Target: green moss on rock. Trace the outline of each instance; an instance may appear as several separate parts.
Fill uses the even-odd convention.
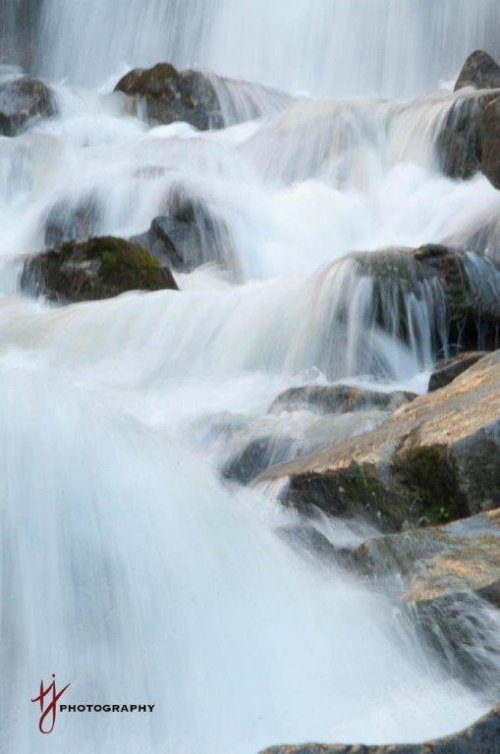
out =
[[[31,257],[25,262],[21,278],[21,288],[33,295],[42,295],[51,300],[63,303],[109,298],[131,290],[145,290],[152,291],[178,288],[169,269],[163,266],[161,262],[138,244],[113,237],[102,237],[79,243],[68,242],[58,248]]]

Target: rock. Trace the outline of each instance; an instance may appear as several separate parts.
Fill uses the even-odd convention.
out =
[[[480,129],[480,117],[483,107],[491,99],[491,95],[483,97],[469,97],[459,98],[455,101],[446,118],[442,129],[437,138],[435,147],[438,163],[443,173],[450,178],[467,180],[481,170],[482,139]]]
[[[487,53],[478,49],[470,55],[465,62],[458,77],[455,87],[455,91],[468,86],[472,86],[478,89],[491,89],[500,88],[500,68],[492,57]]]
[[[225,223],[219,218],[213,215],[200,200],[190,197],[181,191],[177,191],[170,198],[166,208],[167,214],[155,217],[147,233],[130,239],[146,247],[151,253],[168,262],[175,268],[184,272],[189,272],[203,264],[214,263],[226,268],[234,267],[233,246],[230,233]]]
[[[326,413],[334,412],[343,413],[374,408],[386,411],[394,410],[400,406],[416,397],[415,394],[401,391],[386,393],[344,385],[315,385],[291,388],[280,394],[274,401],[268,411],[272,412],[301,410],[311,410]]]
[[[143,290],[154,291],[166,289],[178,289],[169,269],[163,266],[159,261],[140,246],[117,238],[104,237],[91,239],[85,242],[68,242],[58,248],[29,257],[24,263],[21,279],[21,289],[33,295],[42,295],[53,301],[64,303],[76,302],[109,298],[131,290]]]
[[[484,358],[442,390],[420,397],[400,407],[382,427],[303,458],[265,472],[258,478],[257,483],[271,483],[289,479],[285,502],[307,511],[312,505],[334,515],[355,515],[367,518],[387,530],[400,530],[405,524],[439,523],[491,509],[498,505],[500,482],[500,350]]]
[[[45,247],[50,248],[58,246],[67,241],[83,241],[95,236],[99,228],[101,218],[98,204],[94,197],[90,196],[75,201],[63,200],[54,205],[47,218],[45,229]]]
[[[482,358],[486,356],[486,352],[465,352],[449,359],[440,361],[436,366],[430,378],[428,389],[429,392],[432,392],[448,385],[461,374],[476,363]]]
[[[34,118],[46,118],[54,116],[57,110],[55,97],[50,89],[40,80],[27,76],[0,83],[0,134],[7,136],[14,136],[20,133]]]
[[[463,253],[444,246],[434,245],[425,245],[413,252],[413,257],[430,271],[434,269],[444,293],[446,306],[447,343],[453,354],[465,350],[495,350],[500,344],[500,268],[496,262],[472,253]]]
[[[500,738],[500,705],[497,705],[487,714],[474,724],[463,731],[450,736],[421,744],[383,745],[348,745],[306,744],[294,746],[273,746],[260,754],[494,754],[498,752],[498,742]]]
[[[269,436],[253,440],[229,461],[222,470],[222,474],[226,479],[243,484],[248,484],[263,471],[274,465],[282,463],[293,454],[297,447],[297,442],[290,438],[277,436]]]
[[[481,148],[480,168],[483,174],[485,175],[495,188],[500,189],[500,95],[485,103],[481,110],[479,117],[479,137]]]
[[[134,98],[136,105],[145,104],[147,117],[151,121],[167,125],[177,121],[185,122],[201,130],[222,128],[224,124],[219,101],[215,89],[207,76],[200,72],[191,70],[178,71],[168,63],[160,63],[149,69],[134,69],[124,76],[114,89]]]

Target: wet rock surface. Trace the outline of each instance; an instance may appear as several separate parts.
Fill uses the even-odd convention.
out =
[[[117,238],[103,237],[79,243],[69,242],[55,249],[29,257],[24,263],[21,278],[21,289],[33,295],[42,295],[55,302],[65,303],[104,299],[116,296],[127,291],[138,290],[156,291],[166,289],[178,289],[175,281],[169,269],[163,266],[159,261],[140,246]]]
[[[115,87],[115,91],[119,91],[133,98],[137,105],[144,104],[148,121],[167,125],[177,121],[185,122],[200,130],[217,129],[224,126],[220,105],[215,89],[207,76],[200,72],[191,70],[179,71],[168,63],[160,63],[149,69],[134,69],[124,76]]]
[[[463,731],[450,736],[421,744],[385,745],[351,745],[305,744],[293,746],[273,746],[260,754],[496,754],[498,750],[498,742],[500,738],[500,705],[496,705],[491,711],[474,724]]]
[[[0,134],[7,136],[15,136],[24,130],[32,120],[39,118],[46,118],[54,116],[57,111],[57,106],[55,96],[50,89],[41,80],[28,76],[24,76],[0,84]]]
[[[500,486],[500,350],[484,358],[442,390],[420,397],[398,409],[382,427],[302,459],[283,465],[261,475],[258,481],[270,483],[285,479],[290,481],[284,502],[305,509],[313,505],[333,515],[360,515],[389,530],[397,530],[406,524],[439,523],[477,513],[497,506]]]

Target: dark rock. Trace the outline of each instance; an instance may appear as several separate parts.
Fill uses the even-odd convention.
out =
[[[300,409],[315,410],[321,413],[343,413],[374,408],[386,411],[391,411],[416,397],[415,394],[401,391],[385,393],[344,385],[321,386],[315,385],[290,388],[278,396],[272,404],[269,411],[276,412],[284,410],[291,411]]]
[[[472,253],[463,253],[444,246],[427,245],[415,250],[413,257],[430,270],[434,270],[443,289],[447,311],[448,345],[453,354],[465,350],[495,350],[500,344],[500,268],[496,262]]]
[[[101,215],[97,201],[91,196],[75,201],[64,200],[57,203],[51,210],[46,221],[45,232],[45,247],[50,248],[58,246],[67,241],[83,241],[95,236],[98,231],[101,220]]]
[[[285,480],[289,481],[285,502],[307,510],[313,505],[331,514],[364,516],[385,529],[398,530],[406,524],[437,523],[458,518],[494,508],[498,503],[500,482],[500,350],[487,356],[442,390],[417,398],[399,408],[382,427],[303,458],[275,468],[262,474],[257,481],[269,483]]]
[[[472,86],[478,89],[491,89],[500,88],[500,68],[492,57],[484,51],[479,50],[472,53],[466,60],[457,80],[455,87],[455,91],[468,86]]]
[[[492,710],[473,725],[461,732],[450,736],[421,744],[385,745],[348,745],[306,744],[294,746],[273,746],[260,754],[498,754],[498,742],[500,738],[500,705],[496,705]]]
[[[436,141],[436,152],[439,164],[443,173],[451,178],[465,180],[470,178],[481,170],[481,158],[483,146],[480,128],[480,118],[483,107],[491,100],[492,96],[488,95],[483,97],[470,97],[458,98],[449,111],[443,127]]]
[[[297,442],[289,438],[277,436],[269,436],[253,440],[228,462],[221,472],[226,479],[247,485],[263,471],[277,464],[283,463],[295,451]]]
[[[52,92],[41,80],[27,76],[0,83],[0,134],[7,136],[14,136],[20,133],[34,118],[46,118],[54,116],[57,110],[55,97]]]
[[[446,386],[486,355],[486,352],[464,352],[454,357],[442,361],[437,364],[430,378],[428,389],[429,393]]]
[[[200,72],[190,70],[178,71],[168,63],[160,63],[149,69],[134,69],[124,76],[115,87],[115,91],[119,91],[134,98],[136,104],[144,103],[148,120],[163,124],[170,124],[177,121],[187,122],[200,130],[223,128],[224,124],[219,102],[215,89],[207,76]]]
[[[203,264],[214,263],[226,268],[234,268],[233,246],[230,233],[225,223],[209,211],[203,202],[177,190],[170,198],[166,207],[167,214],[154,218],[148,232],[130,239],[146,247],[151,253],[168,262],[175,268],[184,272],[189,272]]]
[[[33,295],[42,295],[53,301],[64,303],[103,299],[113,297],[130,290],[143,290],[154,291],[166,289],[178,289],[169,269],[163,266],[159,261],[140,246],[117,238],[103,237],[79,243],[70,241],[58,248],[29,257],[25,261],[21,277],[21,289]]]
[[[481,152],[480,167],[483,173],[496,189],[500,189],[500,97],[497,97],[485,103],[481,110],[479,118],[479,136],[481,144]]]

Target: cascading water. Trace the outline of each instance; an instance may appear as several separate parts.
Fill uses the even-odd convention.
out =
[[[433,91],[441,78],[451,77],[474,45],[495,51],[500,23],[498,2],[381,0],[256,3],[203,0],[87,0],[76,5],[65,0],[45,0],[39,26],[38,69],[55,81],[61,114],[13,138],[0,138],[0,483],[2,611],[2,750],[14,754],[46,751],[101,754],[256,754],[260,748],[282,741],[410,741],[444,734],[470,723],[489,705],[489,688],[480,695],[450,678],[388,595],[373,593],[343,572],[304,560],[275,532],[296,519],[256,489],[236,489],[221,482],[220,471],[228,456],[220,436],[282,432],[313,444],[361,430],[347,422],[320,429],[307,414],[271,415],[268,406],[287,387],[344,379],[385,388],[423,389],[432,362],[445,347],[443,292],[435,281],[417,280],[410,291],[377,282],[362,268],[371,250],[398,246],[387,253],[405,260],[403,246],[466,240],[500,215],[500,196],[483,176],[459,183],[441,176],[435,158],[435,139],[457,97],[443,92],[412,102],[316,99],[296,92],[329,95],[407,95]],[[79,206],[92,218],[92,232],[127,237],[146,232],[153,218],[187,197],[218,222],[217,263],[177,276],[181,292],[131,293],[112,300],[57,308],[22,296],[17,289],[21,255],[44,248],[50,218],[71,217]],[[200,134],[185,124],[151,127],[131,114],[111,88],[126,68],[166,59],[287,89],[287,94],[213,77],[230,128]],[[39,681],[55,671],[60,684],[71,682],[71,703],[155,703],[153,715],[65,715],[51,737],[38,734],[31,703]],[[478,287],[493,268],[471,257],[468,272]],[[363,417],[363,428],[377,425],[383,417],[373,412]],[[202,260],[213,260],[213,250],[202,240]],[[491,277],[486,294],[498,297],[497,281]],[[333,522],[333,538],[342,536],[342,523]]]

